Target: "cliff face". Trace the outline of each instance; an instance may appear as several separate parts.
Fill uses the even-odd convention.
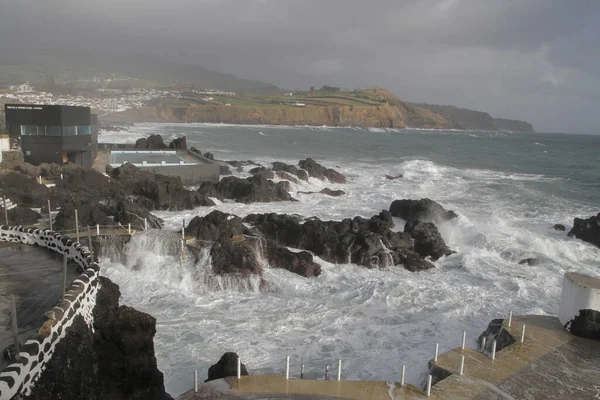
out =
[[[82,316],[75,317],[64,338],[57,344],[52,357],[36,382],[31,394],[24,399],[40,399],[53,398],[98,400],[105,399],[161,399],[172,399],[164,390],[163,374],[158,370],[154,353],[153,337],[156,331],[154,318],[149,315],[124,306],[119,307],[119,287],[106,278],[99,276],[100,284],[93,313],[93,332],[88,326]]]
[[[534,132],[533,126],[529,123],[524,121],[498,118],[493,119],[495,125],[497,129],[502,130],[522,132]]]
[[[497,130],[492,117],[486,112],[477,111],[451,106],[447,106],[424,104],[415,104],[415,106],[429,110],[434,113],[442,115],[449,121],[452,129],[480,130]]]
[[[262,106],[190,105],[186,107],[171,107],[164,103],[111,115],[110,119],[116,121],[147,122],[194,122],[248,124],[334,126],[346,126],[392,128],[402,128],[409,127],[446,129],[452,127],[446,118],[431,111],[414,106],[400,100],[389,92],[383,89],[371,89],[363,91],[375,100],[374,105],[337,105],[325,106],[307,105],[303,107],[285,106],[275,104]]]

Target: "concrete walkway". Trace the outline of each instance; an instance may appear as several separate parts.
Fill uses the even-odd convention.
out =
[[[534,400],[561,399],[600,400],[600,342],[576,337],[565,331],[556,317],[542,316],[522,316],[513,318],[511,327],[504,323],[505,329],[516,339],[516,343],[496,353],[495,359],[474,350],[457,348],[440,355],[435,366],[452,374],[432,387],[430,399],[475,399],[479,400],[522,399]],[[267,399],[272,398],[291,399],[312,398],[303,396],[326,396],[349,399],[427,399],[423,391],[411,385],[400,387],[398,383],[357,381],[329,381],[287,380],[279,376],[244,376],[239,381],[235,378],[222,379],[201,385],[198,393],[189,392],[177,398],[181,400],[214,399]],[[459,375],[461,358],[464,354],[465,360],[463,375]],[[522,324],[526,324],[524,343],[520,343]]]

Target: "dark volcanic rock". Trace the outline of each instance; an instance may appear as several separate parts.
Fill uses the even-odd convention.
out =
[[[242,219],[235,215],[227,214],[217,210],[216,210],[203,217],[195,216],[189,223],[186,228],[186,234],[191,235],[200,240],[212,241],[216,241],[221,235],[229,238],[249,233],[247,228],[242,224]]]
[[[214,160],[214,155],[211,153],[209,152],[205,152],[203,156],[208,159],[210,160]]]
[[[556,224],[552,227],[556,230],[559,231],[566,231],[566,229],[565,225],[560,224]]]
[[[204,381],[206,382],[227,377],[232,376],[237,376],[237,366],[238,354],[231,352],[226,352],[221,358],[218,362],[210,367],[208,371],[208,378]],[[242,376],[248,376],[249,374],[244,364],[240,362],[241,366],[240,368]]]
[[[129,163],[120,166],[109,171],[112,178],[118,180],[134,195],[140,196],[144,198],[143,204],[146,208],[162,210],[172,210],[191,209],[200,206],[210,206],[215,205],[213,201],[201,193],[187,190],[179,177],[166,176],[142,170]]]
[[[311,158],[307,158],[306,160],[301,160],[298,165],[303,169],[307,171],[308,175],[322,180],[327,179],[331,182],[336,183],[346,183],[346,177],[333,169],[326,168],[319,164]]]
[[[93,312],[93,332],[81,316],[77,316],[56,347],[51,358],[39,377],[30,395],[23,398],[30,400],[37,399],[78,399],[101,400],[106,399],[161,400],[172,399],[165,391],[162,373],[158,370],[154,350],[153,338],[156,332],[156,320],[149,315],[124,306],[119,306],[119,287],[106,278],[100,277],[100,287]]]
[[[268,179],[273,179],[275,175],[274,175],[273,171],[270,170],[264,167],[255,167],[249,171],[250,174],[255,175],[263,175]]]
[[[579,310],[579,314],[572,320],[567,328],[573,334],[580,337],[596,340],[600,340],[600,312],[592,309],[585,309],[583,310]]]
[[[436,226],[430,222],[423,222],[416,220],[412,220],[407,222],[404,228],[404,232],[409,233],[414,240],[414,251],[421,255],[423,257],[431,257],[434,261],[443,256],[446,256],[455,253],[447,247]]]
[[[186,150],[187,148],[187,143],[185,135],[184,137],[176,138],[169,144],[169,149],[182,150]]]
[[[8,211],[8,221],[10,225],[23,225],[23,226],[36,224],[42,216],[36,212],[27,207],[18,206]],[[1,200],[0,203],[0,212],[1,210],[2,222],[4,219],[4,213]]]
[[[583,240],[596,246],[600,248],[600,212],[597,216],[593,216],[587,219],[583,219],[577,218],[574,219],[574,226],[568,234],[569,236],[573,236],[579,239]]]
[[[517,264],[523,265],[527,264],[525,265],[533,266],[537,265],[540,263],[539,259],[535,258],[527,258],[522,260]]]
[[[508,332],[502,326],[504,319],[493,319],[489,324],[487,328],[478,338],[479,349],[482,351],[491,351],[493,341],[496,340],[496,351],[498,352],[506,347],[511,345],[516,342],[515,338]],[[486,337],[486,347],[482,349],[483,338]]]
[[[438,203],[427,198],[417,200],[409,200],[405,199],[401,200],[396,200],[391,203],[389,210],[392,216],[401,218],[407,221],[412,220],[420,220],[425,222],[429,222],[439,220],[449,220],[457,217],[457,214],[452,211],[447,211]]]
[[[244,179],[231,176],[222,179],[216,184],[203,184],[200,188],[198,192],[206,196],[231,199],[241,203],[264,202],[287,201],[294,201],[289,192],[289,182],[282,181],[276,184],[261,174]]]
[[[318,219],[307,220],[302,224],[298,218],[289,215],[267,214],[252,214],[244,218],[244,222],[251,223],[268,238],[275,241],[281,245],[310,251],[327,261],[335,263],[353,263],[370,267],[381,267],[401,264],[414,265],[414,270],[433,267],[411,250],[413,244],[409,234],[392,232],[389,228],[392,224],[391,215],[386,210],[381,213],[369,219],[358,217],[341,221],[322,221]],[[417,265],[416,259],[420,259],[420,265]]]
[[[319,276],[321,273],[321,266],[313,261],[313,255],[307,251],[293,252],[285,247],[277,244],[270,239],[267,243],[267,248],[266,252],[268,261],[271,267],[276,268],[281,268],[305,277]]]
[[[47,201],[50,197],[49,195],[50,191],[45,185],[41,185],[32,177],[16,171],[2,171],[0,174],[0,190],[4,196],[15,204],[33,207],[41,207],[45,206]],[[0,207],[2,205],[0,196]]]
[[[275,174],[278,177],[283,180],[287,180],[293,183],[298,184],[300,183],[300,181],[297,177],[293,176],[289,173],[282,171],[276,171]]]
[[[389,180],[395,180],[401,178],[403,178],[403,174],[398,175],[394,176],[389,175],[385,175],[385,178]]]
[[[433,268],[435,268],[435,266],[426,260],[420,257],[420,255],[416,253],[408,252],[403,256],[400,260],[405,269],[411,272],[416,272]]]
[[[299,169],[295,166],[286,164],[282,162],[273,162],[272,165],[272,170],[279,172],[285,172],[290,174],[302,180],[307,181],[308,179],[308,175],[306,171]]]
[[[260,264],[260,257],[262,256],[259,252],[260,246],[259,242],[261,239],[256,237],[240,236],[229,238],[225,236],[220,236],[213,244],[210,251],[212,259],[212,269],[214,273],[219,275],[230,274],[245,276],[252,274],[262,276],[262,268]]]
[[[142,138],[137,140],[135,146],[136,150],[137,149],[160,150],[167,149],[167,145],[165,145],[164,141],[161,135],[156,134],[152,134],[147,138]]]

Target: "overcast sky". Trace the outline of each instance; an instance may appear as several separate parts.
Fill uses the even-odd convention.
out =
[[[6,44],[93,48],[99,51],[114,50],[152,54],[272,83],[283,88],[295,89],[326,84],[350,89],[377,86],[388,88],[404,100],[455,105],[486,111],[494,116],[527,120],[539,131],[600,133],[597,116],[600,105],[600,1],[566,0],[195,0],[0,0],[0,41]]]

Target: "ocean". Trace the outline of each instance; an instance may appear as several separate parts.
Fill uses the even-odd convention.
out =
[[[279,269],[266,269],[265,278],[271,285],[270,291],[260,292],[257,285],[238,287],[225,279],[207,286],[204,279],[210,272],[210,258],[206,252],[198,264],[170,255],[176,235],[144,234],[134,237],[128,248],[128,265],[102,260],[102,273],[121,286],[121,303],[153,315],[157,320],[155,347],[159,368],[164,372],[167,391],[174,396],[192,388],[195,368],[202,378],[225,351],[236,351],[252,374],[283,373],[287,354],[291,359],[291,374],[298,377],[301,363],[305,363],[306,377],[321,378],[327,364],[335,371],[338,359],[343,359],[343,379],[399,380],[402,364],[407,366],[407,382],[419,385],[427,374],[427,361],[433,357],[436,342],[442,352],[461,345],[462,331],[467,330],[467,347],[476,348],[475,340],[493,318],[504,318],[511,310],[516,314],[558,314],[562,276],[569,270],[600,276],[600,249],[552,228],[558,222],[571,229],[574,217],[586,217],[600,213],[600,135],[303,127],[249,126],[206,124],[137,124],[127,132],[107,132],[100,135],[100,142],[130,142],[157,132],[167,141],[185,134],[188,144],[223,160],[252,160],[267,165],[275,160],[294,164],[308,156],[347,175],[348,184],[331,184],[314,179],[291,186],[298,203],[260,203],[248,205],[228,202],[181,212],[155,212],[166,221],[164,230],[177,231],[185,221],[216,209],[242,216],[252,213],[273,212],[314,216],[329,220],[375,215],[396,199],[429,198],[458,213],[460,218],[437,225],[453,254],[435,262],[436,269],[412,274],[400,267],[372,270],[356,265],[336,265],[319,260],[325,272],[310,280]],[[317,191],[325,187],[344,190],[346,195],[335,198],[317,194],[295,194],[299,191]],[[518,261],[532,257],[541,260],[536,266],[519,265]],[[385,175],[404,175],[396,180],[386,180]],[[403,230],[403,221],[395,219],[397,230]],[[248,167],[236,176],[248,176]]]

